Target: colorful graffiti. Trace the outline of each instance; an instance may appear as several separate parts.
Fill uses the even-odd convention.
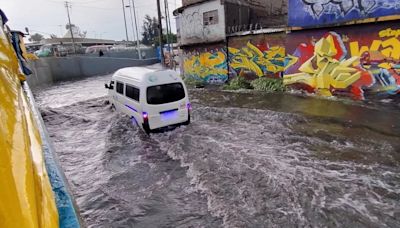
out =
[[[226,82],[228,78],[228,74],[225,49],[221,48],[222,49],[213,49],[208,51],[202,52],[194,51],[185,53],[184,55],[183,68],[185,77],[192,77],[199,80],[202,80],[208,83],[222,83]]]
[[[300,73],[290,74],[284,76],[284,84],[288,85],[296,83],[302,83],[314,89],[319,94],[326,96],[332,96],[331,90],[338,89],[344,89],[348,87],[358,80],[361,76],[362,71],[352,66],[354,62],[358,61],[360,57],[352,57],[348,59],[345,59],[345,51],[343,50],[344,46],[339,36],[335,33],[330,33],[325,37],[321,38],[314,46],[314,52],[313,56],[304,62],[299,68]]]
[[[302,88],[308,91],[327,96],[342,94],[347,94],[352,96],[357,99],[363,99],[371,95],[391,95],[400,93],[400,43],[399,39],[400,33],[400,29],[386,28],[382,29],[358,34],[354,34],[349,26],[341,34],[334,32],[327,32],[318,40],[313,37],[308,42],[300,43],[292,54],[298,58],[298,62],[286,70],[284,77],[284,84]],[[300,36],[291,37],[295,39],[308,36],[305,33]]]
[[[368,18],[372,18],[393,15],[400,15],[400,2],[397,0],[289,0],[288,26],[308,27],[324,25]]]
[[[293,64],[297,62],[297,57],[285,54],[285,48],[281,46],[274,46],[270,47],[267,45],[260,45],[257,47],[251,43],[247,42],[246,46],[238,49],[231,47],[228,48],[229,52],[229,66],[236,71],[238,75],[242,75],[244,72],[249,71],[259,77],[267,75],[278,75],[284,71]]]

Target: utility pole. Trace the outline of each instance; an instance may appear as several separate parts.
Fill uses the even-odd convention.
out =
[[[162,20],[161,11],[160,0],[157,0],[157,4],[158,18],[158,27],[159,37],[160,53],[161,63],[163,67],[165,65],[163,49],[162,34]]]
[[[139,59],[142,59],[140,47],[139,35],[137,22],[136,11],[134,3],[134,0],[130,0],[132,1],[132,5],[134,14],[135,24],[136,29],[137,41],[136,39],[137,47],[138,51]]]
[[[171,66],[170,67],[171,63],[171,57],[169,41],[169,32],[168,19],[167,4],[167,0],[164,0],[164,7],[165,15],[166,29],[167,35],[166,34],[166,39],[169,55],[170,53],[169,63],[170,68]]]
[[[127,25],[126,19],[125,8],[124,0],[120,0],[122,1],[122,7],[123,11],[124,21],[126,36],[126,41],[129,42],[128,34]]]
[[[173,51],[171,45],[172,47],[172,41],[170,40],[171,30],[170,16],[169,11],[169,5],[168,0],[163,0],[165,1],[166,17],[167,35],[167,39],[170,56],[170,66],[172,69],[173,57]]]
[[[133,22],[132,12],[132,8],[131,5],[128,5],[125,7],[129,8],[131,22],[132,36],[132,41],[134,41],[135,37],[134,27]]]
[[[72,29],[71,22],[70,18],[69,9],[70,6],[68,1],[66,1],[65,4],[65,6],[67,10],[68,19],[69,23],[69,28],[71,35],[72,42],[73,46],[74,52],[76,55],[76,51],[75,42]]]

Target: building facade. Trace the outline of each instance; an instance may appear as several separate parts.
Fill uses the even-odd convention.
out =
[[[175,11],[179,18],[180,44],[182,51],[182,71],[185,77],[191,77],[211,83],[223,83],[234,77],[244,77],[251,79],[262,77],[283,77],[284,85],[327,96],[348,96],[358,99],[365,99],[374,96],[399,94],[400,87],[400,2],[395,0],[343,1],[318,0],[254,1],[246,0],[198,1],[191,0]]]

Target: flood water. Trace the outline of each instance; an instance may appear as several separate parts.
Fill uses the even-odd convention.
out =
[[[83,219],[88,227],[400,227],[400,109],[387,106],[367,106],[362,103],[344,102],[283,94],[259,94],[235,93],[205,90],[191,90],[190,95],[193,106],[193,120],[191,124],[165,133],[145,135],[131,123],[128,117],[117,113],[106,103],[106,91],[103,85],[109,79],[110,75],[54,85],[34,92],[62,165],[75,197]]]

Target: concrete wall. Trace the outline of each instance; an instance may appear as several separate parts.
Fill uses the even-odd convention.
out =
[[[27,80],[31,88],[38,87],[60,81],[72,80],[97,75],[111,73],[123,67],[138,66],[150,65],[159,62],[155,58],[142,60],[126,58],[89,57],[75,56],[73,57],[67,57],[57,58],[55,57],[43,58],[29,63],[29,67],[33,72],[33,74],[28,76]]]
[[[185,45],[199,43],[212,42],[221,41],[225,39],[225,24],[224,7],[219,0],[216,0],[192,6],[184,10],[181,15],[179,20],[180,36],[180,44]],[[218,23],[210,25],[204,25],[203,18],[203,13],[214,10],[218,10]]]
[[[229,74],[230,78],[237,76],[252,79],[260,77],[283,77],[284,85],[296,89],[300,89],[323,96],[345,96],[357,99],[373,99],[400,95],[400,25],[398,20],[385,22],[327,28],[293,31],[287,34],[283,33],[262,34],[245,36],[229,37],[227,57]]]
[[[226,19],[227,33],[233,33],[242,31],[246,31],[256,29],[272,27],[285,27],[287,22],[287,12],[288,8],[287,4],[287,0],[245,0],[241,1],[231,0],[226,0],[225,3]]]
[[[118,51],[106,52],[104,53],[104,57],[119,58],[127,58],[138,59],[138,51],[134,49],[130,50],[122,50]],[[156,58],[156,49],[152,48],[147,48],[145,49],[141,49],[141,54],[145,56],[145,59],[152,58]],[[95,54],[86,54],[87,56],[98,57],[98,53],[93,53]]]

